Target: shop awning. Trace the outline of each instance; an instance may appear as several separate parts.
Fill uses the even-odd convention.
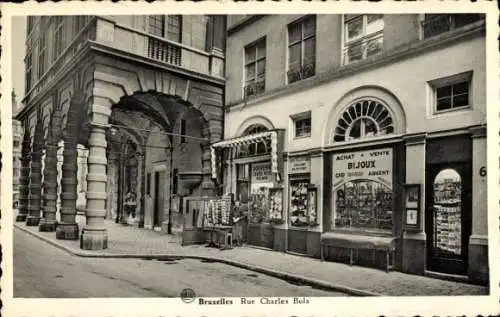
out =
[[[216,149],[230,148],[234,148],[243,145],[248,145],[257,143],[269,140],[271,141],[271,165],[273,173],[278,173],[278,163],[277,146],[278,140],[277,131],[266,131],[235,138],[220,141],[211,145],[211,152],[212,178],[217,178],[217,160]]]

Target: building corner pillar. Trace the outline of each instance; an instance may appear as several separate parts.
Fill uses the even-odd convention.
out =
[[[41,201],[41,184],[42,176],[41,178],[42,166],[41,161],[43,149],[44,138],[43,127],[41,118],[38,118],[35,129],[35,132],[33,144],[33,150],[31,156],[30,174],[29,197],[29,211],[26,220],[26,226],[38,226],[40,221]]]
[[[107,182],[107,165],[106,150],[107,146],[106,133],[109,118],[111,114],[111,109],[105,106],[97,105],[93,105],[91,111],[91,117],[89,141],[88,171],[87,178],[87,192],[86,223],[81,235],[80,244],[81,249],[90,250],[99,250],[106,249],[108,245],[108,234],[104,222],[106,211],[106,204],[107,194],[106,190]]]
[[[487,151],[486,126],[477,126],[469,129],[472,140],[472,228],[471,235],[469,239],[468,266],[468,276],[471,281],[483,284],[487,284],[489,280],[488,259],[488,227],[487,222],[488,216],[487,201],[487,173],[486,169],[487,163]]]
[[[407,273],[423,275],[425,273],[427,253],[425,227],[425,190],[426,168],[426,133],[420,133],[405,136],[406,156],[406,183],[420,184],[421,188],[420,199],[421,202],[420,207],[420,229],[416,232],[403,232],[403,242],[402,271]]]

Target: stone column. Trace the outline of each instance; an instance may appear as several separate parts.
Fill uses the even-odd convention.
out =
[[[41,180],[42,176],[41,174],[42,166],[41,162],[44,139],[43,126],[41,118],[38,118],[36,125],[33,146],[33,150],[31,156],[30,175],[29,198],[29,212],[26,221],[26,226],[38,226],[40,221],[41,203]]]
[[[61,125],[61,114],[60,109],[56,108],[54,111],[51,121],[46,148],[44,176],[43,191],[44,195],[43,206],[43,217],[40,222],[39,231],[52,232],[56,230],[57,193],[57,149],[58,151],[57,141],[59,137]]]
[[[91,122],[89,140],[88,172],[87,179],[87,197],[86,224],[82,233],[80,245],[82,249],[93,250],[106,249],[108,242],[108,234],[104,223],[104,219],[106,212],[106,190],[107,180],[106,169],[107,165],[106,150],[107,146],[106,137],[106,130],[108,126],[108,120],[111,113],[111,109],[105,106],[97,105],[92,105]]]
[[[30,172],[30,160],[31,144],[30,129],[26,125],[23,139],[22,150],[21,165],[19,183],[20,181],[19,198],[19,212],[16,217],[16,221],[21,222],[27,221],[26,220],[29,208],[29,186],[30,180],[29,176]]]
[[[403,239],[403,259],[402,268],[403,272],[424,275],[426,264],[426,245],[425,222],[425,196],[426,162],[426,136],[424,132],[419,134],[408,135],[405,137],[406,149],[406,183],[414,183],[421,184],[421,190],[420,199],[421,203],[420,210],[420,227],[418,232],[404,232]]]
[[[77,240],[79,235],[79,229],[76,220],[77,181],[77,172],[78,168],[77,159],[77,147],[78,137],[83,119],[83,115],[85,110],[84,97],[82,93],[75,91],[74,95],[71,101],[66,126],[66,131],[64,139],[64,144],[62,174],[62,191],[61,195],[60,222],[56,229],[56,239]]]
[[[488,224],[487,192],[488,188],[486,172],[487,160],[487,151],[486,126],[478,126],[470,129],[472,141],[472,232],[469,241],[468,268],[468,275],[471,280],[485,284],[489,281],[488,258]]]
[[[63,155],[64,147],[64,141],[60,140],[57,145],[57,191],[56,210],[57,208],[56,215],[56,221],[60,223],[60,217],[61,217],[60,213],[61,205],[62,183],[62,169],[64,157]]]

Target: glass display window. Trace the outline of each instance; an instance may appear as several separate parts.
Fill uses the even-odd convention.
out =
[[[309,225],[309,220],[307,208],[308,194],[309,179],[294,179],[290,180],[290,184],[289,188],[290,196],[289,211],[290,217],[289,217],[291,225],[297,227],[305,227]]]
[[[334,198],[334,227],[339,229],[387,231],[392,231],[392,211],[393,207],[392,194],[392,188],[380,183],[370,180],[354,180],[344,183],[335,189]]]

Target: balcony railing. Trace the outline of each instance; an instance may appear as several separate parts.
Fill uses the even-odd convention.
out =
[[[265,80],[262,79],[246,85],[244,88],[245,92],[245,97],[247,97],[257,95],[263,93],[265,90]]]
[[[148,38],[148,57],[157,60],[170,64],[177,66],[181,66],[182,52],[182,48],[173,44],[166,42],[153,38]]]
[[[209,53],[205,51],[160,37],[152,34],[104,19],[99,17],[98,24],[98,35],[96,42],[119,50],[174,66],[187,70],[202,74],[215,76],[220,78],[223,77],[224,56],[216,54]],[[101,27],[109,33],[104,33],[99,37]]]
[[[426,17],[421,23],[422,23],[423,34],[424,38],[427,38],[441,34],[449,31],[475,22],[480,20],[482,16],[481,14],[438,14],[430,17]]]
[[[315,63],[313,62],[314,63],[309,63],[297,68],[291,70],[287,72],[288,82],[290,84],[294,82],[302,80],[311,77],[315,75]]]
[[[362,60],[380,53],[383,51],[383,33],[376,33],[376,34],[363,38],[355,42],[351,43],[347,43],[344,51],[343,58],[344,64],[348,64],[357,61]]]

